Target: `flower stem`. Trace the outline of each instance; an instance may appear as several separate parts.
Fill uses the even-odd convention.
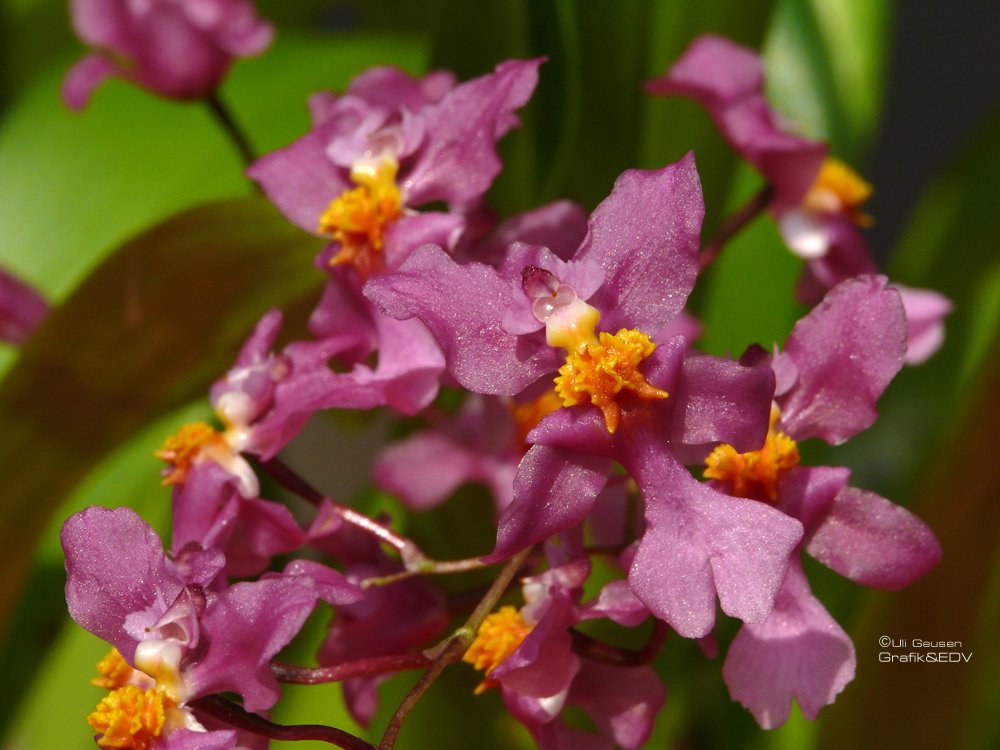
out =
[[[393,750],[404,721],[422,696],[448,665],[459,660],[468,649],[484,620],[494,608],[505,591],[532,550],[527,548],[508,561],[464,625],[454,632],[439,648],[430,667],[403,700],[390,721],[379,745],[379,750]]]
[[[459,560],[447,561],[438,561],[427,559],[418,567],[383,576],[372,577],[362,580],[360,586],[364,588],[389,585],[405,579],[419,575],[450,574],[480,569],[487,566],[478,557]]]
[[[768,207],[773,197],[773,188],[769,183],[754,195],[741,207],[737,211],[725,218],[717,228],[708,243],[700,250],[700,267],[703,271],[716,260],[728,242],[754,219]]]
[[[370,743],[343,730],[323,725],[278,725],[260,716],[245,711],[242,707],[218,695],[213,695],[196,699],[188,703],[189,707],[232,726],[271,739],[291,741],[311,740],[323,742],[334,745],[345,750],[377,750]]]
[[[660,650],[668,632],[666,622],[655,620],[654,625],[646,644],[642,648],[635,650],[621,649],[593,638],[571,627],[572,647],[574,652],[593,661],[616,666],[633,667],[648,664]]]
[[[236,120],[229,108],[223,103],[216,91],[205,97],[205,101],[214,118],[222,128],[240,156],[244,166],[248,166],[256,160],[256,156],[247,136]]]
[[[404,653],[366,658],[326,667],[310,668],[273,661],[271,667],[275,676],[280,682],[292,684],[320,684],[340,681],[361,676],[367,676],[407,670],[425,668],[431,664],[433,658],[423,653]]]
[[[397,550],[407,571],[423,572],[423,570],[434,562],[424,554],[414,542],[407,538],[398,534],[388,527],[351,508],[335,503],[311,485],[293,470],[276,457],[266,461],[260,461],[259,466],[272,478],[286,489],[317,506],[326,501],[333,512],[344,521],[364,531]]]

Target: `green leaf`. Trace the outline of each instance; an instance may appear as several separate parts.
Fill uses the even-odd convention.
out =
[[[11,734],[0,745],[30,748],[65,748],[94,746],[84,719],[102,694],[86,686],[97,661],[109,648],[70,620],[63,591],[65,575],[59,531],[66,518],[87,506],[96,504],[112,507],[125,505],[134,509],[169,542],[170,490],[161,486],[153,451],[181,424],[210,418],[211,408],[203,397],[197,403],[153,422],[99,464],[56,510],[42,533],[34,555],[34,565],[20,604],[10,623],[0,661],[0,672],[7,678],[0,683],[0,733],[12,722]],[[59,692],[60,721],[49,721],[53,699]]]
[[[63,750],[91,750],[95,747],[93,732],[86,722],[86,718],[106,692],[90,685],[88,680],[96,674],[95,665],[109,650],[107,644],[73,623],[68,623],[51,643],[46,661],[35,666],[32,681],[24,688],[26,709],[11,728],[7,746],[29,748],[59,748]]]
[[[0,227],[0,260],[58,303],[108,251],[155,221],[204,201],[249,194],[251,190],[235,152],[203,104],[164,101],[123,81],[112,80],[97,90],[85,113],[69,113],[59,98],[59,82],[73,61],[69,56],[52,64],[7,114],[0,135]],[[426,44],[412,36],[307,34],[280,32],[272,49],[260,58],[237,62],[221,93],[261,153],[282,146],[308,131],[307,96],[318,89],[341,89],[354,74],[375,63],[392,63],[417,71],[426,63]]]
[[[639,167],[657,168],[680,159],[689,151],[694,150],[705,194],[706,212],[705,226],[710,230],[716,226],[726,209],[736,207],[725,203],[736,199],[731,190],[737,159],[701,106],[683,97],[656,97],[643,94],[642,100],[642,128],[639,134]],[[664,2],[655,4],[650,22],[648,63],[640,81],[633,85],[640,87],[646,79],[663,75],[698,35],[709,33],[720,34],[740,44],[759,49],[767,31],[774,4],[771,0],[735,3],[724,0],[710,0],[698,3]]]
[[[5,498],[0,526],[0,565],[5,572],[0,589],[0,612],[10,605],[18,591],[35,542],[51,511],[99,459],[155,416],[205,394],[208,384],[227,369],[246,335],[263,311],[311,296],[323,278],[310,264],[320,242],[292,226],[262,199],[239,199],[196,208],[169,220],[130,241],[110,256],[47,320],[26,346],[0,391],[0,421],[4,426],[4,450],[0,455],[0,476],[4,476]]]
[[[737,357],[751,344],[759,344],[769,349],[775,344],[782,344],[803,309],[795,302],[793,292],[801,263],[785,246],[771,217],[763,215],[754,220],[729,243],[708,274],[699,279],[699,293],[704,295],[707,302],[700,311],[700,318],[704,326],[704,337],[698,344],[710,353]],[[733,189],[735,195],[749,199],[752,190],[759,189],[760,179],[750,168],[740,165]]]
[[[858,162],[870,142],[879,120],[884,88],[888,32],[891,14],[886,0],[780,0],[777,5],[775,21],[765,49],[769,94],[776,109],[801,127],[803,136],[829,140],[833,153],[848,161]]]

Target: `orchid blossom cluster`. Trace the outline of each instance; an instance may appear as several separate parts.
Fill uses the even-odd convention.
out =
[[[310,131],[288,146],[253,161],[246,173],[289,221],[327,241],[315,262],[325,289],[309,320],[310,338],[277,346],[283,314],[267,313],[208,394],[217,422],[181,425],[157,453],[172,494],[172,536],[166,548],[148,524],[130,509],[87,508],[63,525],[68,605],[74,620],[112,646],[94,682],[107,692],[88,719],[99,747],[141,750],[229,750],[267,747],[269,739],[319,739],[344,748],[374,747],[341,727],[276,725],[267,718],[285,683],[341,682],[348,711],[363,726],[376,716],[379,682],[405,669],[425,672],[386,730],[380,748],[392,748],[407,712],[445,667],[463,660],[484,674],[469,677],[469,690],[495,694],[542,748],[639,748],[648,740],[668,690],[651,664],[668,636],[697,640],[708,654],[724,649],[721,679],[764,729],[784,724],[794,699],[811,719],[852,681],[856,663],[851,640],[811,591],[801,562],[804,554],[861,585],[896,590],[925,574],[941,556],[933,532],[913,514],[870,491],[851,486],[849,468],[803,465],[797,444],[812,438],[839,445],[876,421],[876,402],[904,363],[925,360],[940,343],[948,301],[931,291],[904,289],[878,273],[863,240],[865,183],[817,142],[786,132],[764,96],[758,55],[718,37],[702,37],[663,76],[646,84],[650,94],[691,97],[706,107],[727,140],[767,180],[756,206],[775,218],[790,249],[807,260],[797,294],[812,306],[779,347],[750,346],[738,360],[698,351],[699,322],[685,307],[701,273],[723,248],[702,243],[703,196],[694,154],[655,170],[626,169],[592,213],[563,200],[498,221],[483,197],[504,166],[496,148],[533,94],[543,60],[511,60],[468,82],[440,70],[418,77],[384,66],[358,74],[343,93],[312,96]],[[263,51],[272,33],[246,0],[73,1],[76,29],[95,49],[66,78],[64,97],[77,108],[106,76],[119,76],[169,98],[210,97],[234,57]],[[322,411],[378,409],[400,416],[398,438],[381,449],[370,479],[416,514],[446,501],[465,483],[482,484],[493,497],[497,544],[472,560],[434,560],[384,516],[371,517],[313,486],[279,458],[310,417]],[[287,664],[280,655],[320,605],[334,612],[313,666]],[[495,569],[493,584],[458,596],[435,586],[435,575]],[[44,308],[4,277],[4,284],[26,299],[8,324],[16,337]],[[627,650],[594,636],[596,620],[644,644]],[[305,515],[262,493],[277,485],[312,504]],[[716,642],[717,609],[743,623],[731,643]]]

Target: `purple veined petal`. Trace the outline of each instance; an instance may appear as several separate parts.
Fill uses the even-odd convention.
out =
[[[213,384],[210,391],[210,401],[216,413],[230,429],[243,430],[273,406],[273,395],[278,383],[290,374],[293,368],[300,369],[304,366],[315,367],[325,363],[325,359],[307,363],[281,355],[274,355],[271,350],[281,325],[282,316],[279,311],[273,310],[264,316],[242,348],[233,367]]]
[[[574,624],[572,605],[566,591],[558,591],[551,597],[548,609],[516,649],[489,673],[489,678],[498,680],[504,687],[533,698],[545,698],[563,693],[567,690],[580,667],[580,659],[573,652],[569,627]]]
[[[190,543],[172,552],[172,558],[167,559],[167,567],[181,580],[189,584],[195,584],[207,590],[216,590],[219,584],[225,585],[219,574],[223,572],[225,567],[225,556],[220,550],[212,548],[204,548],[196,543]]]
[[[481,478],[490,491],[494,501],[494,505],[498,517],[513,501],[513,488],[518,466],[517,461],[512,460],[497,460],[489,467],[489,473]]]
[[[404,441],[389,446],[380,453],[373,469],[373,478],[377,487],[397,497],[408,507],[414,510],[426,510],[443,502],[463,483],[477,477],[480,460],[479,451],[468,447],[445,434],[429,431],[414,434]]]
[[[762,348],[756,345],[750,346],[741,358],[741,362],[748,364],[756,364],[770,360],[772,369],[775,375],[775,398],[783,396],[794,386],[798,379],[798,369],[793,359],[781,352],[775,343],[772,353],[768,353]]]
[[[329,276],[320,300],[310,317],[309,330],[316,338],[323,339],[338,336],[352,336],[356,341],[356,347],[359,358],[363,358],[376,349],[379,344],[373,321],[374,306],[367,302],[358,286],[348,274],[346,268],[333,268]]]
[[[296,576],[286,577],[277,576],[253,582],[235,584],[224,591],[203,614],[201,622],[208,647],[195,661],[187,666],[185,675],[193,696],[229,691],[242,695],[245,710],[256,712],[268,709],[278,700],[280,693],[277,681],[270,669],[270,660],[296,635],[315,605],[317,598],[315,586]]]
[[[617,746],[630,750],[641,747],[650,737],[656,717],[666,698],[666,690],[657,674],[649,667],[618,667],[585,660],[574,680],[567,698],[567,703],[582,707],[605,735],[613,738]]]
[[[550,567],[541,573],[521,578],[521,591],[526,603],[521,612],[526,621],[531,622],[539,620],[549,605],[551,597],[557,592],[566,592],[575,601],[582,594],[582,590],[592,570],[591,560],[581,550],[570,554],[547,558]],[[558,554],[562,550],[552,550]]]
[[[70,7],[73,30],[85,44],[96,47],[117,48],[127,43],[129,19],[129,15],[126,5],[119,0],[71,0]]]
[[[615,456],[615,446],[608,432],[603,418],[598,410],[585,407],[561,408],[547,415],[527,436],[527,441],[533,444],[609,457]]]
[[[335,408],[367,409],[384,403],[383,395],[377,385],[366,375],[359,377],[355,374],[318,371],[303,374],[284,384],[286,388],[276,391],[274,408],[253,426],[246,450],[259,454],[262,460],[270,460],[297,435],[311,416],[318,411]]]
[[[376,106],[357,96],[346,94],[335,98],[317,98],[315,94],[310,100],[310,110],[313,121],[313,131],[322,137],[325,156],[330,163],[344,169],[343,174],[347,175],[356,161],[373,151],[373,141],[380,136],[389,144],[388,148],[396,159],[402,155],[398,152],[408,144],[400,144],[398,133],[398,113],[396,109]]]
[[[620,579],[616,579],[603,586],[597,598],[586,604],[581,610],[581,620],[606,618],[625,627],[638,627],[650,614],[649,610],[629,587],[627,581]]]
[[[200,0],[195,0],[186,6],[188,17],[196,23],[195,13],[200,10],[208,10],[201,18],[204,30],[214,33],[216,41],[220,48],[233,57],[250,57],[258,55],[265,51],[273,41],[275,31],[273,26],[258,16],[253,2],[229,2],[223,7],[230,12],[226,15],[221,8],[208,6]]]
[[[694,285],[698,270],[701,224],[704,213],[701,186],[692,155],[688,155],[679,162],[654,171],[627,170],[619,176],[610,196],[598,206],[590,217],[588,235],[574,258],[597,264],[604,270],[604,285],[589,301],[603,313],[601,328],[613,332],[623,327],[638,329],[652,336],[681,312]]]
[[[798,521],[762,503],[727,496],[697,481],[689,472],[652,439],[653,433],[634,437],[630,454],[621,458],[643,493],[647,527],[631,566],[628,579],[632,589],[657,617],[665,621],[684,637],[700,638],[710,632],[715,620],[715,599],[717,594],[723,611],[746,622],[761,622],[768,614],[785,574],[790,553],[802,538],[802,526]]]
[[[842,467],[813,467],[800,465],[793,468],[779,480],[777,509],[802,522],[807,538],[822,520],[838,493],[844,489],[850,479],[850,470]]]
[[[237,732],[233,730],[221,730],[199,731],[180,728],[169,730],[156,741],[155,750],[237,750],[238,746],[242,750],[244,745],[237,745]]]
[[[678,336],[682,336],[687,342],[689,346],[699,339],[703,332],[703,325],[695,316],[685,310],[683,310],[655,336],[658,339],[668,339]]]
[[[778,399],[783,429],[795,440],[818,437],[831,444],[838,444],[870,426],[877,417],[875,403],[902,365],[906,339],[906,320],[898,292],[886,286],[886,277],[868,276],[846,281],[831,290],[821,304],[797,322],[785,345],[784,355],[793,360],[798,370],[798,378],[794,386]]]
[[[531,732],[539,746],[543,750],[554,747],[565,747],[574,750],[578,746],[550,744],[556,740],[550,738],[548,745],[542,735],[551,727],[557,726],[571,732],[558,718],[564,704],[565,694],[540,699],[527,696],[512,690],[505,689],[501,683],[500,688],[503,703],[508,712],[525,726]],[[580,736],[584,738],[595,736],[580,732]],[[589,749],[590,746],[585,743],[581,746]],[[611,750],[610,744],[606,749]]]
[[[459,84],[437,103],[423,111],[423,120],[427,136],[412,168],[402,181],[401,187],[408,196],[410,205],[420,205],[433,201],[444,201],[453,205],[473,204],[485,193],[502,167],[496,148],[496,141],[519,122],[514,113],[530,99],[538,80],[538,69],[542,59],[525,61],[511,60],[498,64],[493,73]]]
[[[417,319],[395,320],[373,310],[373,317],[379,337],[378,363],[374,371],[358,366],[354,373],[359,383],[367,383],[381,392],[384,403],[404,414],[415,414],[430,404],[437,395],[439,382],[445,368],[444,357],[437,343],[424,325]]]
[[[845,214],[834,214],[823,217],[823,231],[826,236],[827,250],[824,255],[810,259],[804,267],[796,289],[796,298],[802,303],[812,305],[820,301],[829,290],[841,282],[860,275],[878,274],[878,269],[865,238],[857,226]]]
[[[299,527],[287,506],[269,500],[253,498],[240,498],[235,526],[225,549],[228,575],[235,577],[246,577],[258,574],[267,567],[275,556],[291,552],[303,546],[307,540],[307,536]]]
[[[701,638],[696,639],[699,648],[704,656],[709,659],[715,659],[718,654],[718,643],[714,631]]]
[[[433,71],[418,79],[392,66],[379,66],[367,70],[356,76],[350,83],[346,93],[361,98],[372,105],[389,109],[404,109],[414,113],[426,106],[438,102],[456,86],[456,78],[452,72],[444,70]]]
[[[234,364],[238,367],[243,367],[259,363],[271,352],[282,324],[283,316],[280,310],[273,309],[264,314],[255,327],[251,335],[242,346]]]
[[[175,3],[156,2],[150,5],[147,13],[132,13],[127,44],[117,51],[127,56],[131,64],[123,69],[123,76],[157,94],[180,99],[192,99],[209,95],[217,88],[229,69],[232,58],[219,44],[215,34],[209,35],[195,27]]]
[[[641,510],[629,501],[628,478],[623,475],[612,475],[604,489],[598,496],[594,507],[589,516],[590,544],[612,548],[620,548],[625,545],[635,529],[641,529]]]
[[[587,229],[587,216],[582,207],[570,201],[559,200],[526,212],[512,216],[501,223],[474,253],[477,260],[493,265],[499,265],[508,247],[516,242],[546,247],[563,260],[570,259],[584,239]]]
[[[805,549],[814,558],[856,583],[880,589],[895,590],[906,586],[924,575],[939,562],[942,551],[934,533],[923,521],[907,510],[872,492],[846,486],[839,492],[807,541]]]
[[[386,447],[377,458],[372,474],[377,487],[395,495],[409,507],[418,510],[430,508],[444,501],[464,482],[479,481],[487,485],[493,494],[498,510],[509,504],[521,446],[516,445],[515,427],[509,404],[501,399],[470,394],[454,416]]]
[[[378,686],[390,676],[388,675],[374,675],[347,679],[342,683],[342,687],[345,705],[352,719],[365,728],[369,727],[378,710]]]
[[[118,0],[73,0],[70,7],[74,29],[83,41],[105,56],[103,64],[90,57],[71,72],[64,86],[64,97],[70,106],[77,109],[84,105],[94,87],[109,74],[117,75],[163,96],[186,99],[204,96],[215,90],[227,72],[234,57],[260,53],[271,42],[273,28],[258,17],[250,0],[231,0],[223,4],[194,0],[151,0],[141,3]]]
[[[75,111],[81,111],[87,106],[94,90],[101,84],[109,78],[121,75],[121,71],[111,60],[99,53],[93,53],[85,56],[74,65],[67,74],[62,82],[61,91],[62,98],[67,107]]]
[[[371,378],[369,369],[358,366],[353,373],[335,373],[322,363],[317,367],[296,371],[276,384],[272,407],[269,412],[253,424],[247,443],[246,450],[260,455],[263,460],[269,460],[294,438],[313,414],[321,410],[336,408],[367,409],[383,404],[385,397],[383,386]],[[310,342],[300,347],[317,347],[324,352],[325,342]],[[294,360],[300,353],[288,356]]]
[[[761,623],[743,625],[730,646],[723,668],[723,676],[732,697],[749,709],[762,729],[780,727],[788,719],[792,698],[796,699],[807,719],[814,720],[822,706],[830,704],[855,675],[855,651],[849,637],[812,594],[797,557],[790,564],[786,579],[775,600],[774,611]]]
[[[313,128],[326,124],[335,118],[339,110],[338,104],[341,98],[338,94],[326,91],[322,91],[311,94],[307,99],[307,107],[309,111],[310,118],[310,122]]]
[[[533,446],[521,461],[514,483],[514,500],[504,511],[499,522],[496,547],[491,554],[482,559],[489,563],[501,561],[532,545],[582,522],[593,507],[596,497],[604,486],[612,466],[610,458],[545,446]]]
[[[462,215],[442,212],[425,212],[402,216],[384,230],[384,248],[383,253],[386,268],[391,270],[397,267],[411,254],[420,247],[427,244],[436,245],[443,248],[451,248],[464,228],[465,220]]]
[[[184,482],[175,486],[172,493],[171,508],[172,532],[171,548],[176,551],[193,542],[205,548],[214,547],[223,548],[232,532],[238,510],[238,499],[240,495],[234,476],[213,461],[200,461],[191,467]]]
[[[286,566],[282,575],[287,576],[306,576],[312,579],[319,598],[333,605],[340,605],[354,603],[363,598],[364,592],[360,587],[348,581],[341,572],[317,562],[304,559],[296,559]]]
[[[828,148],[823,142],[809,140],[787,133],[765,98],[761,94],[733,105],[723,112],[717,123],[724,135],[741,155],[758,168],[773,188],[771,207],[777,216],[799,206],[813,184],[827,156]]]
[[[9,273],[0,265],[0,340],[17,344],[24,343],[49,313],[49,306],[44,297],[26,283]]]
[[[739,153],[762,172],[775,189],[774,206],[780,212],[796,206],[811,186],[826,155],[826,144],[801,138],[786,132],[778,116],[772,111],[763,94],[764,78],[760,57],[756,51],[716,35],[704,35],[693,41],[681,57],[664,76],[647,82],[645,90],[656,95],[690,97],[706,108],[723,135]]]
[[[763,70],[760,58],[755,50],[736,44],[721,36],[706,34],[695,39],[664,76],[647,81],[644,89],[649,93],[668,96],[673,95],[691,96],[708,108],[712,109],[725,106],[732,102],[760,92],[764,82]]]
[[[346,179],[346,174],[326,157],[326,146],[322,128],[317,131],[311,131],[284,148],[268,153],[253,163],[246,171],[247,176],[257,182],[269,198],[288,219],[301,228],[311,233],[316,233],[320,217],[332,201],[352,186]]]
[[[370,279],[364,289],[365,295],[389,316],[398,319],[418,317],[435,337],[444,353],[449,372],[461,385],[477,393],[500,395],[514,395],[545,373],[554,371],[559,365],[559,353],[544,343],[540,333],[536,341],[508,334],[502,327],[502,318],[509,306],[512,292],[510,283],[490,267],[475,262],[460,267],[439,247],[425,246],[414,253],[395,272]]]
[[[69,612],[79,625],[115,646],[124,657],[130,659],[138,642],[124,627],[126,619],[131,615],[145,611],[155,604],[162,605],[161,615],[185,585],[168,570],[161,542],[155,531],[129,508],[108,509],[98,506],[92,506],[71,516],[63,525],[60,536],[66,559],[67,580],[66,595]]]
[[[673,409],[672,443],[677,447],[701,447],[701,460],[718,443],[729,443],[739,452],[757,450],[763,445],[767,432],[775,379],[773,371],[764,362],[752,367],[722,358],[696,353],[685,356],[676,389],[670,396],[674,400]]]
[[[555,607],[565,613],[558,616],[569,618],[568,627],[580,621],[580,610],[577,603],[582,595],[584,586],[591,573],[592,567],[590,558],[583,553],[581,537],[580,544],[562,542],[558,545],[546,545],[544,550],[549,568],[540,574],[521,578],[521,592],[525,603],[519,613],[526,624],[538,623]]]
[[[893,286],[899,291],[903,304],[907,321],[907,349],[904,361],[911,366],[924,362],[939,349],[943,342],[945,333],[943,319],[954,309],[951,301],[934,290],[910,288],[898,284]]]

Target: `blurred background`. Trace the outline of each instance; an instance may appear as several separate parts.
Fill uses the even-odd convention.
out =
[[[944,347],[928,364],[902,371],[879,405],[883,417],[874,427],[836,450],[805,445],[806,463],[850,466],[855,486],[870,488],[917,512],[935,529],[945,551],[942,564],[903,593],[864,591],[816,564],[807,568],[815,593],[855,640],[858,677],[815,723],[794,712],[785,728],[764,733],[726,693],[719,658],[708,662],[694,644],[671,638],[657,659],[669,696],[648,748],[1000,747],[1000,488],[993,445],[1000,418],[1000,242],[995,224],[1000,186],[1000,60],[996,45],[1000,4],[982,1],[791,0],[731,2],[723,0],[479,0],[394,1],[258,0],[259,10],[279,27],[274,47],[259,59],[237,62],[221,93],[262,153],[286,144],[307,131],[306,95],[316,90],[341,90],[353,75],[374,64],[394,64],[414,73],[447,66],[465,78],[485,73],[504,58],[545,55],[540,84],[518,130],[501,144],[506,166],[488,199],[501,215],[565,196],[593,208],[625,168],[654,168],[695,150],[707,200],[706,233],[760,187],[760,178],[730,153],[704,113],[690,102],[645,97],[640,84],[663,71],[698,33],[715,32],[766,51],[771,101],[806,136],[830,140],[832,154],[853,165],[874,184],[870,240],[890,276],[903,284],[936,288],[956,302]],[[83,114],[72,115],[59,101],[59,81],[83,49],[71,34],[64,0],[0,0],[0,264],[37,286],[56,308],[34,338],[20,350],[0,345],[0,747],[4,750],[80,750],[93,746],[85,718],[101,695],[87,683],[106,647],[68,620],[62,595],[64,572],[57,531],[64,517],[87,504],[132,505],[164,534],[170,506],[152,452],[179,424],[208,416],[207,385],[228,367],[242,338],[263,311],[277,305],[299,314],[313,303],[322,280],[310,264],[319,244],[277,219],[224,204],[225,221],[205,222],[199,205],[251,195],[237,156],[201,105],[168,103],[118,81],[103,86]],[[699,284],[694,303],[706,326],[703,348],[719,354],[782,341],[803,311],[791,298],[798,266],[765,216],[742,233]],[[402,733],[400,748],[531,748],[525,732],[501,710],[498,695],[472,696],[473,679],[457,666],[423,699]],[[383,424],[377,416],[313,424],[306,438],[321,448],[286,457],[325,489],[397,510],[390,500],[365,493],[362,467]],[[429,549],[461,531],[472,555],[490,548],[489,528],[470,514],[489,507],[475,498],[412,521],[411,533]],[[290,689],[274,715],[281,722],[324,722],[359,731],[344,714],[337,687]],[[969,664],[882,664],[878,659],[878,637],[962,641]],[[412,681],[411,675],[384,685],[375,737]],[[735,627],[720,628],[719,643],[727,643]]]

